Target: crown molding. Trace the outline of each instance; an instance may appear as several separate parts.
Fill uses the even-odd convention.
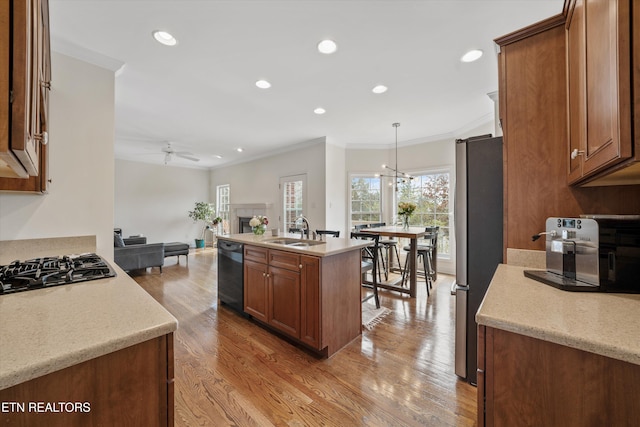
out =
[[[125,66],[125,62],[119,60],[85,48],[54,36],[51,36],[51,49],[57,52],[94,65],[113,71],[116,76],[120,74]]]

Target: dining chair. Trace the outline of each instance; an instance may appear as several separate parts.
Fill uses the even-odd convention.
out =
[[[326,235],[330,235],[334,237],[335,238],[339,238],[340,232],[341,231],[323,230],[316,230],[316,235],[321,236]]]
[[[380,303],[378,293],[378,276],[377,271],[378,267],[379,245],[379,234],[360,232],[351,232],[350,238],[353,239],[370,240],[372,245],[362,248],[361,255],[362,288],[372,289],[372,293],[362,298],[361,301],[363,303],[374,297],[376,308],[380,308]],[[367,280],[366,276],[368,271],[371,271],[371,280]]]
[[[290,233],[300,233],[302,236],[303,229],[297,228],[292,228],[294,227],[288,229],[289,234]],[[304,233],[308,238],[309,232],[309,230],[308,229],[304,229]]]

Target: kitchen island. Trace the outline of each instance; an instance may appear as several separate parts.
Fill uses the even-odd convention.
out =
[[[637,404],[640,386],[640,295],[566,292],[524,277],[525,268],[505,265],[499,265],[476,317],[478,325],[478,417],[480,426],[525,425],[553,425],[572,426],[595,425],[633,425],[640,417],[640,408]]]
[[[111,260],[107,259],[118,275],[114,277],[0,296],[0,379],[0,400],[3,404],[0,421],[9,425],[85,426],[90,425],[173,425],[173,333],[177,327],[177,320],[139,286]],[[7,242],[0,242],[0,264],[4,266],[13,260],[95,251],[95,236],[80,238],[43,239]]]
[[[370,245],[368,241],[328,237],[323,241],[298,239],[299,235],[285,233],[278,236],[244,233],[222,236],[217,239],[244,244],[243,257],[244,280],[243,285],[243,311],[261,324],[324,356],[330,356],[360,335],[362,326],[361,299],[361,248]]]

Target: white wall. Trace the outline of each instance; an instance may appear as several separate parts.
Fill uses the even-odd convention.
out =
[[[347,180],[346,165],[346,149],[330,144],[326,144],[326,203],[325,207],[326,211],[325,229],[340,231],[340,235],[344,237],[348,236],[347,231],[347,208],[346,203],[348,196],[347,186],[344,184]],[[320,227],[315,228],[320,229]]]
[[[12,240],[51,237],[64,237],[84,235],[96,235],[98,253],[111,258],[113,254],[113,234],[114,160],[114,72],[53,52],[52,57],[52,87],[50,96],[49,161],[51,183],[47,195],[18,194],[0,193],[0,240]]]
[[[133,162],[124,160],[115,160],[115,210],[114,221],[115,227],[121,228],[124,236],[143,234],[149,243],[162,242],[167,243],[175,241],[189,243],[191,247],[195,246],[194,239],[200,237],[203,223],[194,224],[188,216],[188,211],[193,210],[195,203],[201,201],[215,203],[215,198],[209,198],[209,170],[184,168]]]
[[[277,219],[281,214],[279,184],[280,177],[302,174],[307,174],[307,184],[308,212],[305,213],[313,229],[324,227],[325,221],[325,154],[325,141],[323,137],[300,148],[240,164],[212,170],[210,176],[211,200],[215,200],[216,185],[230,184],[230,204],[247,204],[264,203],[273,205],[275,212],[274,217],[270,219],[269,228],[278,228],[282,230],[282,223]]]

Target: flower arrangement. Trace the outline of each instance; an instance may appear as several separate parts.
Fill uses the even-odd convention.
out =
[[[402,223],[403,229],[409,229],[409,221],[410,217],[417,208],[416,204],[409,202],[400,202],[398,205],[398,214],[402,219]]]
[[[259,235],[263,235],[266,230],[266,226],[268,223],[268,218],[265,216],[260,215],[258,216],[253,216],[249,222],[249,224],[252,228],[254,234]]]
[[[416,204],[415,204],[411,202],[400,202],[398,205],[398,215],[405,216],[411,216],[416,209],[417,208]]]

